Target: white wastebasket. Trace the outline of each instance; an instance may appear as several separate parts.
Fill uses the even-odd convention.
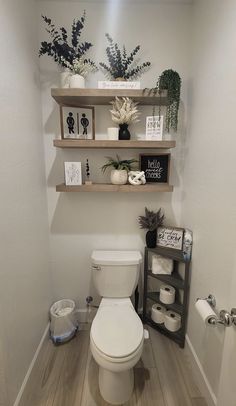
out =
[[[53,304],[50,309],[50,332],[51,338],[55,344],[63,343],[70,340],[76,333],[78,329],[78,323],[76,318],[75,303],[73,300],[67,299],[62,300],[58,301]]]

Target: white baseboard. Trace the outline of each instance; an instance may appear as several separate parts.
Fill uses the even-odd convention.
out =
[[[25,388],[31,373],[40,351],[47,334],[48,334],[50,324],[48,323],[41,339],[33,358],[31,362],[29,367],[22,384],[20,389],[13,406],[18,406]]]
[[[201,364],[192,344],[187,334],[186,337],[186,341],[188,346],[190,358],[190,360],[193,366],[193,370],[195,375],[196,380],[200,390],[206,401],[208,406],[216,406],[217,404],[217,399],[215,394],[212,389],[210,384],[206,376]]]

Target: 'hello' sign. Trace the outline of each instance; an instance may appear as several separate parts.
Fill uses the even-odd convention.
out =
[[[140,157],[140,163],[141,171],[145,172],[146,183],[156,182],[163,183],[168,183],[169,179],[169,170],[170,158],[170,154],[160,154],[156,155],[150,154],[141,154]]]

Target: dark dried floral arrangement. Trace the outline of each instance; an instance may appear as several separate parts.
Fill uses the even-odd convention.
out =
[[[118,79],[118,78],[127,80],[136,78],[141,75],[151,66],[151,62],[145,62],[138,66],[137,60],[135,57],[140,49],[140,45],[136,46],[131,53],[127,56],[127,51],[125,45],[123,46],[123,50],[121,51],[117,43],[115,43],[110,35],[107,32],[105,35],[107,39],[109,44],[106,50],[108,65],[102,62],[99,64],[101,68],[104,72],[107,77],[114,79]]]
[[[73,65],[73,61],[78,60],[83,57],[87,52],[93,45],[89,42],[80,42],[81,34],[85,23],[86,13],[84,10],[82,17],[79,19],[74,19],[72,26],[70,38],[68,38],[68,34],[67,30],[63,27],[57,29],[50,18],[42,15],[42,17],[45,22],[47,26],[46,30],[49,34],[51,38],[51,42],[45,41],[41,42],[41,46],[39,52],[39,56],[47,55],[53,58],[55,62],[63,67],[67,67],[65,61],[72,65]],[[91,65],[95,66],[94,62],[87,58],[85,61]]]
[[[140,228],[145,229],[152,231],[156,230],[157,228],[163,224],[164,218],[164,214],[161,213],[161,207],[157,212],[151,211],[149,211],[145,206],[145,216],[140,216],[138,217],[138,221]]]

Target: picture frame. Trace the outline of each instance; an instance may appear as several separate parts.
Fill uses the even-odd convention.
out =
[[[162,140],[163,136],[163,115],[157,116],[151,115],[153,116],[146,116],[146,140],[151,141],[155,141]]]
[[[64,139],[84,139],[84,140],[88,139],[95,140],[95,110],[94,106],[82,106],[64,105],[60,105],[60,116],[61,138]]]
[[[169,153],[161,153],[157,154],[140,154],[139,158],[140,162],[140,171],[144,171],[147,184],[148,183],[169,183],[170,163],[171,154]]]
[[[157,247],[169,248],[174,249],[181,251],[183,250],[184,236],[185,230],[184,228],[174,227],[169,227],[159,226],[157,230]]]
[[[82,171],[81,162],[64,162],[65,178],[65,185],[70,186],[82,185]]]

